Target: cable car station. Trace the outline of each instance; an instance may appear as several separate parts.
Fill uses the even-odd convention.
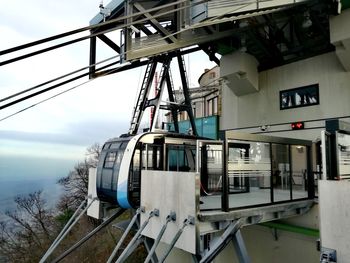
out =
[[[100,11],[90,22],[90,46],[88,74],[91,79],[143,66],[145,70],[131,117],[129,129],[124,135],[109,140],[104,144],[97,168],[89,171],[89,195],[40,261],[44,263],[84,212],[95,218],[104,220],[102,224],[52,262],[59,262],[127,209],[132,210],[133,216],[107,262],[124,262],[139,244],[144,244],[148,253],[145,262],[343,262],[349,262],[350,254],[348,247],[350,232],[349,218],[350,138],[350,29],[350,2],[346,0],[282,0],[210,0],[149,1],[113,0],[105,6],[100,5]],[[217,66],[204,72],[195,91],[190,88],[184,55],[202,51]],[[114,52],[119,61],[100,66],[98,42]],[[148,130],[141,131],[141,120],[148,108],[152,108],[152,117]],[[175,89],[172,73],[178,67],[181,89]],[[136,228],[136,234],[126,243],[126,237],[132,228]],[[159,79],[155,94],[151,92],[155,78]],[[107,34],[117,32],[118,37],[112,38]]]

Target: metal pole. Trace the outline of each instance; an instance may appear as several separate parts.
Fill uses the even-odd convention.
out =
[[[178,51],[177,56],[179,69],[182,85],[184,94],[185,102],[185,106],[187,107],[187,111],[190,121],[192,128],[193,135],[198,136],[197,130],[196,128],[195,121],[192,109],[191,100],[188,84],[186,76],[186,71],[183,60],[182,56]]]
[[[236,253],[240,263],[251,263],[250,259],[247,252],[244,241],[241,234],[240,230],[238,229],[235,234],[234,234],[232,239]]]
[[[147,219],[140,228],[134,236],[132,240],[130,241],[128,245],[120,256],[117,260],[116,263],[119,263],[124,262],[124,259],[129,252],[130,249],[137,240],[141,234],[143,230],[147,225],[150,219],[154,216],[159,216],[159,211],[158,209],[154,209],[154,210],[150,212],[149,216]]]
[[[229,150],[228,145],[228,141],[225,134],[225,139],[223,143],[222,168],[223,173],[222,178],[222,188],[221,203],[221,207],[222,211],[227,212],[229,211],[229,191],[228,172],[228,156]]]
[[[83,209],[83,211],[75,218],[74,222],[73,222],[53,245],[41,259],[39,262],[40,263],[44,263],[47,259],[52,253],[59,244],[70,231],[73,227],[78,221],[81,217],[87,210],[91,205],[94,201],[96,199],[93,199],[93,201]]]
[[[174,237],[168,248],[166,252],[163,256],[159,261],[161,263],[163,263],[170,253],[175,245],[178,239],[179,239],[185,228],[186,227],[189,225],[193,225],[195,219],[193,217],[189,216],[186,220],[185,218],[183,225],[178,231]]]
[[[77,216],[78,212],[79,211],[80,211],[83,206],[87,200],[88,199],[84,199],[74,213],[70,218],[68,222],[66,223],[64,227],[56,238],[46,252],[42,258],[48,256],[46,255],[51,253],[51,250],[52,248],[60,238],[66,230],[71,224],[76,216]]]
[[[137,218],[140,213],[140,209],[141,208],[137,209],[136,213],[129,224],[127,228],[124,232],[122,236],[118,242],[115,248],[109,258],[107,262],[107,263],[111,263],[113,259],[117,253],[120,247],[124,241],[129,232],[134,224]]]
[[[56,239],[53,243],[52,245],[56,243],[57,241],[62,235],[73,221],[76,216],[78,215],[78,211],[80,211],[85,203],[86,203],[87,199],[84,199],[80,205],[76,210],[69,220],[59,234],[56,238]],[[92,202],[94,201],[93,199]]]
[[[52,263],[56,263],[60,261],[72,252],[79,247],[88,240],[95,234],[100,231],[100,230],[106,226],[116,218],[120,216],[126,210],[120,208],[120,209],[106,220],[87,235],[58,257],[54,260],[53,259]]]
[[[171,221],[175,221],[176,219],[176,214],[175,212],[171,212],[166,218],[166,221],[159,233],[149,253],[144,262],[144,263],[148,263],[153,255],[167,227],[167,224]]]
[[[200,261],[200,263],[208,263],[213,261],[216,257],[227,245],[233,238],[233,237],[237,231],[238,231],[241,226],[241,224],[240,220],[238,220],[230,223],[230,224],[226,229],[217,242],[213,245],[211,249],[208,253],[204,255]]]

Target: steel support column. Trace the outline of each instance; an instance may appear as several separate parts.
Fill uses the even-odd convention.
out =
[[[241,234],[240,230],[236,230],[238,231],[233,235],[232,240],[236,253],[237,256],[240,263],[251,263],[248,253],[246,249],[244,241]]]
[[[183,61],[182,55],[178,52],[177,55],[178,62],[181,79],[183,89],[185,100],[185,104],[188,108],[187,107],[187,112],[189,117],[192,128],[193,135],[198,136],[193,113],[190,96],[189,89],[187,81],[186,73]]]

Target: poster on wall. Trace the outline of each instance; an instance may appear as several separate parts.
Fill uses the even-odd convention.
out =
[[[317,105],[319,104],[319,85],[317,84],[312,84],[314,85],[310,85],[296,88],[287,90],[280,91],[280,109],[282,110],[300,107],[303,107]]]

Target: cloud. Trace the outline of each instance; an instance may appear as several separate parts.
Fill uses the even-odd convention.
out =
[[[10,130],[0,130],[0,138],[4,140],[22,141],[29,142],[46,143],[50,143],[70,145],[77,145],[86,147],[96,142],[103,144],[107,139],[113,137],[117,137],[123,133],[126,133],[128,124],[124,122],[120,122],[108,120],[91,120],[87,121],[79,122],[76,123],[72,122],[68,124],[65,128],[65,132],[58,132],[46,133],[22,131]]]
[[[144,69],[139,68],[97,79],[71,91],[21,113],[0,123],[0,138],[8,138],[12,140],[30,141],[78,145],[103,140],[126,132],[128,128],[137,93],[142,80]],[[7,40],[0,42],[0,49],[27,42],[75,28],[87,25],[89,21],[98,11],[98,1],[92,0],[77,0],[72,2],[68,0],[54,1],[39,0],[30,2],[22,0],[15,0],[4,5],[0,11],[0,30],[4,30]],[[0,73],[0,98],[1,98],[88,65],[89,48],[88,41],[80,43],[2,67]],[[86,78],[75,83],[68,84],[56,90],[44,94],[4,110],[0,111],[0,119],[69,88],[89,79]],[[191,63],[187,72],[190,74],[190,83],[197,83],[197,79],[206,67],[213,65],[205,56],[199,52],[184,60]],[[107,54],[112,55],[112,53],[101,53],[100,47],[110,50],[106,45],[99,43],[98,56],[103,57]],[[176,70],[174,70],[175,88],[179,86],[180,80]],[[175,59],[172,64],[178,64]]]

